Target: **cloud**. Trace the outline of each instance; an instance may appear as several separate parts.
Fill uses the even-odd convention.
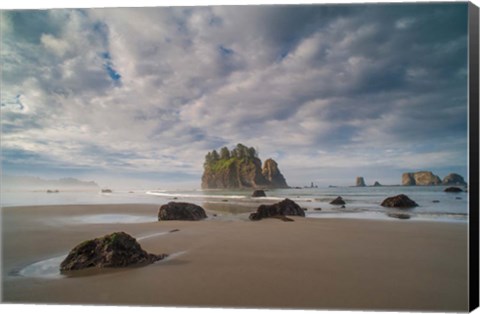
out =
[[[465,4],[411,4],[377,5],[229,6],[25,11],[7,11],[2,14],[2,57],[4,61],[2,97],[2,149],[10,153],[2,155],[7,172],[20,163],[34,167],[36,163],[59,165],[94,172],[157,175],[165,180],[181,177],[190,180],[201,175],[203,158],[207,151],[224,145],[232,147],[239,142],[259,148],[262,158],[276,157],[283,171],[300,182],[303,174],[319,178],[328,173],[327,168],[362,169],[373,172],[372,166],[410,169],[422,167],[466,169],[467,105],[467,32]]]

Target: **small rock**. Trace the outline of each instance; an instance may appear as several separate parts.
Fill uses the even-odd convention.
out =
[[[445,189],[444,192],[457,193],[462,192],[464,191],[460,188],[456,187],[449,187]]]
[[[338,196],[337,198],[330,202],[330,204],[335,205],[344,205],[346,204],[342,197]]]
[[[205,211],[202,207],[194,204],[181,202],[170,202],[167,204],[163,205],[159,208],[158,217],[158,221],[165,220],[199,220],[207,218]]]
[[[439,203],[441,201],[437,200],[434,200],[431,202],[435,203]]]
[[[314,208],[314,210],[319,211],[323,210],[321,209],[323,208]]]
[[[249,217],[250,220],[259,220],[265,218],[277,216],[300,216],[304,217],[305,213],[303,209],[297,204],[293,201],[289,199],[286,199],[280,202],[270,205],[260,205],[255,213],[251,213]]]
[[[459,197],[456,197],[457,200],[461,200],[463,198]]]
[[[252,193],[252,197],[266,197],[266,195],[264,191],[265,190],[256,190]]]

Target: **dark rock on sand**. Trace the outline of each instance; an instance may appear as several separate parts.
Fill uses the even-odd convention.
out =
[[[297,204],[293,201],[289,199],[286,199],[278,203],[271,205],[260,205],[255,213],[250,214],[249,219],[252,220],[259,220],[265,218],[279,216],[300,216],[304,217],[305,213],[303,209]]]
[[[460,188],[456,187],[449,187],[445,189],[444,192],[457,193],[462,192],[464,191]]]
[[[60,272],[77,270],[94,267],[100,268],[109,267],[121,267],[146,265],[165,258],[169,255],[163,254],[156,255],[148,253],[142,249],[136,239],[123,232],[116,232],[106,236],[83,242],[72,249],[60,266]]]
[[[330,204],[335,205],[344,205],[346,204],[342,197],[338,196],[337,198],[330,202]]]
[[[255,190],[252,195],[252,197],[266,197],[266,195],[264,191],[262,190]]]
[[[381,206],[388,207],[393,207],[406,208],[415,207],[419,205],[407,196],[403,194],[402,194],[386,198],[381,204]]]
[[[164,204],[159,208],[158,217],[158,221],[165,220],[199,220],[207,218],[207,216],[203,208],[197,205],[189,203],[179,202],[169,202],[168,204]]]
[[[314,210],[319,211],[323,210],[321,209],[323,208],[314,208]]]

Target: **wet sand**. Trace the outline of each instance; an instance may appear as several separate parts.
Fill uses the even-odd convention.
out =
[[[3,303],[141,305],[211,307],[388,310],[427,311],[467,311],[468,294],[467,243],[467,224],[459,223],[333,219],[307,219],[293,216],[294,222],[284,222],[277,219],[268,219],[252,222],[247,220],[247,215],[231,216],[221,214],[204,221],[155,221],[159,205],[125,205],[110,205],[29,206],[2,209],[3,274]],[[20,276],[21,270],[33,263],[67,254],[69,250],[82,241],[117,231],[124,231],[137,238],[147,252],[174,254],[172,258],[144,267],[115,270],[90,270],[71,277],[50,278]],[[105,218],[115,217],[126,222],[118,224],[105,223]],[[142,218],[132,223],[132,215]],[[151,222],[141,220],[149,216],[153,217]]]

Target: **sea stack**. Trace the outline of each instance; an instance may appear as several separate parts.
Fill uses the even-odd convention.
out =
[[[365,187],[366,185],[363,177],[356,177],[356,186],[359,187]]]
[[[201,185],[203,189],[225,189],[248,188],[260,189],[265,188],[288,188],[287,183],[278,166],[277,162],[272,159],[267,159],[263,165],[257,154],[255,148],[246,146],[242,144],[238,144],[233,150],[229,150],[227,147],[223,147],[219,153],[215,150],[208,152],[205,157],[204,168]]]
[[[403,173],[402,176],[402,185],[407,186],[413,186],[417,185],[421,186],[434,185],[440,185],[442,182],[438,176],[429,171],[418,171],[420,172],[410,173]]]
[[[454,173],[451,173],[444,177],[445,178],[441,182],[445,185],[467,185],[462,176],[458,174]]]

